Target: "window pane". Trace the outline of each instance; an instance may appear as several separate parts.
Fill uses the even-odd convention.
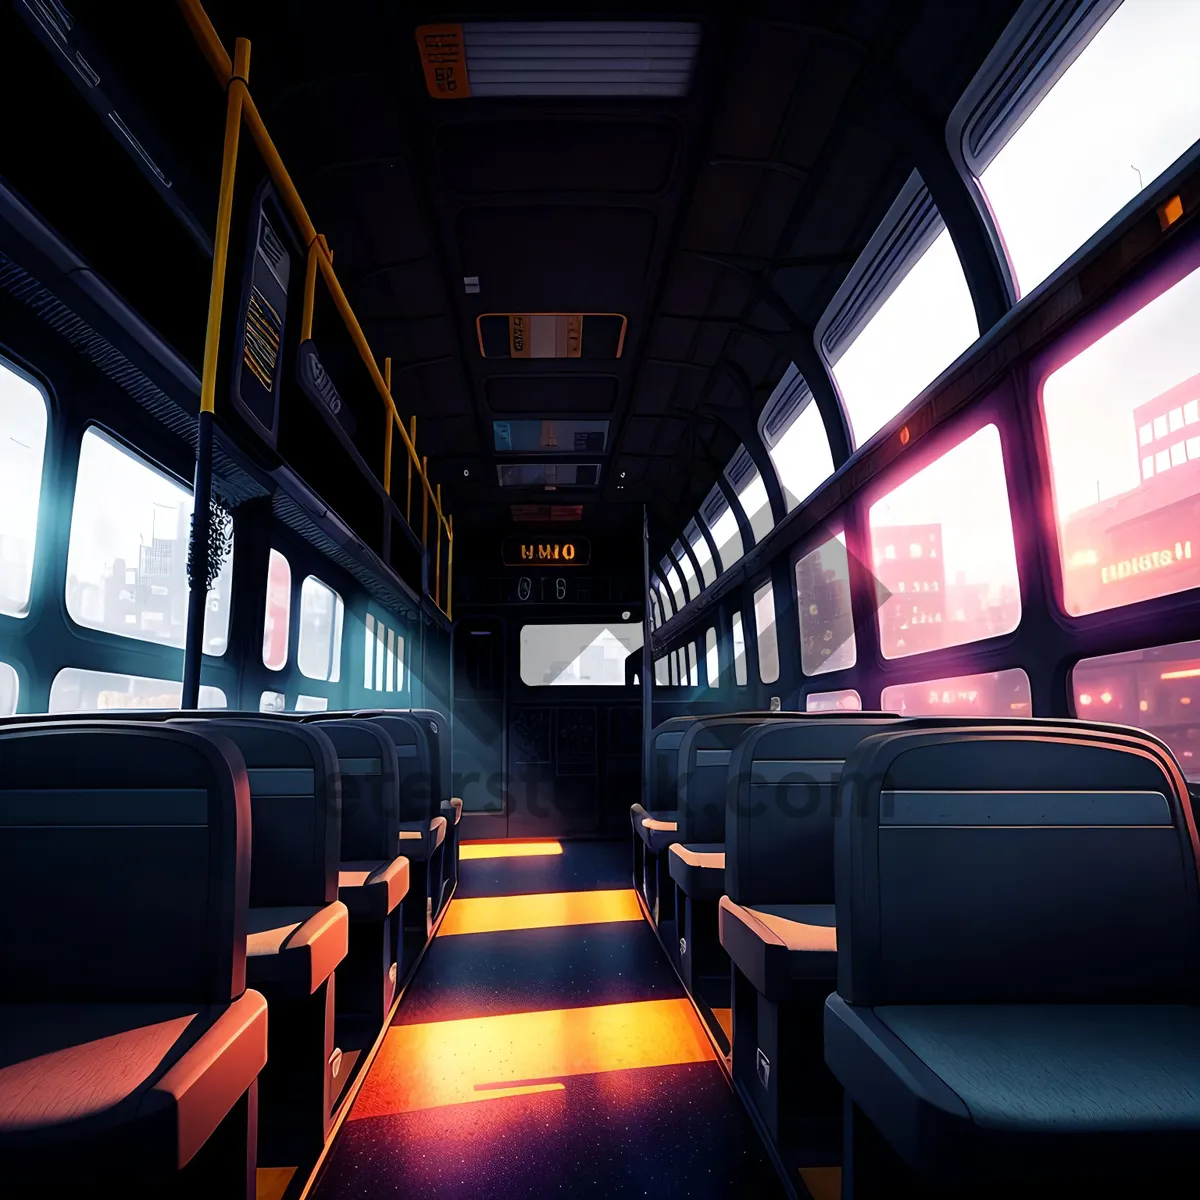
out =
[[[687,648],[688,670],[689,684],[693,687],[699,686],[698,667],[696,644],[693,642],[688,644]]]
[[[520,671],[522,682],[529,686],[625,686],[625,660],[630,654],[640,650],[643,644],[643,629],[641,623],[611,624],[524,625],[520,637]]]
[[[64,667],[55,677],[51,686],[48,711],[54,713],[134,708],[151,709],[179,709],[182,697],[182,682],[171,680]],[[227,707],[227,697],[221,688],[201,686],[199,690],[199,709],[222,709]]]
[[[681,610],[687,599],[683,591],[682,584],[678,572],[665,559],[662,568],[673,597],[677,611]]]
[[[373,615],[368,613],[365,620],[364,669],[364,689],[372,691],[375,636],[375,619]]]
[[[47,403],[40,389],[0,361],[0,613],[21,618],[28,613],[48,417]]]
[[[809,693],[806,698],[806,712],[851,711],[861,711],[862,707],[861,698],[858,692],[852,688],[834,691]]]
[[[1196,337],[1196,314],[1200,309],[1200,273],[1197,269],[1052,373],[1044,382],[1042,400],[1049,446],[1062,560],[1065,611],[1073,615],[1095,612],[1188,589],[1200,583],[1200,541],[1193,545],[1200,493],[1200,465],[1192,451],[1200,431],[1200,337]],[[1182,442],[1187,461],[1177,464],[1170,452]],[[1142,447],[1140,430],[1150,425],[1151,445]]]
[[[665,657],[655,661],[655,681],[658,686],[669,686],[670,681],[669,664]]]
[[[769,581],[754,593],[754,606],[760,677],[763,683],[770,684],[778,680],[780,671],[777,635],[775,621],[775,610],[772,585]]]
[[[1200,90],[1195,85],[1197,63],[1200,59],[1200,5],[1169,0],[1125,0],[980,175],[980,181],[1003,236],[1020,294],[1028,293],[1191,146],[1200,134]]]
[[[307,695],[299,695],[296,701],[295,712],[320,711],[327,711],[329,707],[329,702],[327,698]]]
[[[398,633],[396,637],[396,691],[403,691],[405,687],[405,676],[404,671],[405,665],[404,654],[405,640],[403,635]]]
[[[266,609],[264,625],[263,654],[264,665],[272,670],[280,670],[286,665],[288,654],[291,576],[289,562],[283,554],[273,549],[270,553],[267,586]]]
[[[395,691],[395,631],[389,627],[387,631],[386,687],[386,691],[391,692]]]
[[[89,427],[82,439],[68,550],[66,600],[69,615],[82,626],[131,638],[184,648],[189,597],[186,564],[193,502],[190,492],[96,430]],[[223,655],[227,642],[233,554],[231,550],[209,595],[204,627],[204,653]]]
[[[716,568],[706,539],[698,529],[693,529],[690,538],[690,545],[701,570],[704,586],[710,586],[715,580],[717,575]]]
[[[1081,660],[1072,671],[1072,685],[1076,715],[1081,718],[1139,727],[1159,737],[1171,748],[1188,779],[1200,779],[1200,641],[1192,641]]]
[[[898,413],[978,338],[978,329],[971,297],[953,244],[945,228],[921,257],[912,265],[889,297],[831,367],[845,406],[855,448],[862,445]]]
[[[892,686],[882,689],[880,709],[911,717],[948,715],[1017,716],[1030,716],[1032,712],[1031,694],[1028,676],[1021,668],[990,673],[960,676]]]
[[[728,570],[744,554],[741,536],[736,517],[732,509],[727,507],[710,529],[717,548],[722,570]]]
[[[375,657],[373,690],[381,691],[383,687],[385,656],[385,626],[380,620],[376,623],[375,638]]]
[[[856,663],[856,644],[850,600],[849,565],[843,532],[839,532],[798,560],[796,567],[796,582],[801,648],[801,666],[804,674],[812,676],[850,668]]]
[[[706,674],[708,686],[715,688],[719,683],[719,660],[717,635],[715,627],[709,629],[706,635]]]
[[[998,427],[988,424],[872,505],[869,515],[876,577],[892,595],[878,611],[883,656],[895,658],[1008,633],[1018,626],[1021,612],[1017,565]]]
[[[741,491],[737,493],[743,512],[749,521],[757,543],[761,541],[775,526],[765,486],[759,473],[755,471]]]
[[[654,586],[658,593],[664,622],[669,619],[673,615],[675,611],[669,598],[666,587],[659,579],[655,578],[654,582]]]
[[[745,638],[741,613],[734,613],[732,617],[732,632],[734,659],[735,685],[740,686],[746,686],[748,682],[748,674],[746,660]]]
[[[284,712],[286,708],[286,696],[282,693],[267,690],[260,695],[260,712]]]
[[[788,511],[795,508],[812,494],[833,472],[834,467],[826,430],[816,403],[811,400],[769,451],[780,481]]]
[[[300,603],[300,618],[297,663],[302,674],[309,678],[337,682],[340,675],[341,636],[344,608],[341,596],[314,576],[307,576],[302,585]],[[383,681],[381,672],[377,686]]]
[[[689,595],[693,597],[697,596],[701,589],[690,557],[681,545],[677,542],[673,550],[683,576],[683,580]]]
[[[679,667],[677,654],[673,652],[669,655],[670,679],[670,686],[679,686]]]
[[[19,678],[14,667],[0,660],[0,716],[11,716],[16,712],[19,694]]]

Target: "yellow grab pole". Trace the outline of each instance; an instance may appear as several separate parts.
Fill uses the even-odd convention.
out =
[[[441,540],[442,528],[439,521],[437,528],[435,580],[435,603],[440,606],[441,558]],[[440,511],[440,504],[441,484],[437,484],[437,502]]]
[[[236,41],[234,73],[228,84],[227,108],[223,157],[214,245],[214,252],[202,373],[201,411],[212,413],[215,409],[215,390],[226,271],[240,130],[250,57],[250,42],[240,38]]]
[[[427,547],[428,508],[429,490],[426,471],[427,461],[427,457],[422,457],[421,464],[421,472],[424,485],[423,492],[422,540],[423,549]]]
[[[452,621],[453,558],[454,535],[453,530],[453,519],[451,515],[448,522],[448,545],[447,568],[447,597],[446,614],[448,619]]]
[[[311,340],[315,302],[315,289],[318,264],[317,260],[319,251],[315,242],[308,247],[302,310],[300,341]]]
[[[385,414],[386,422],[384,444],[384,466],[383,479],[385,491],[390,497],[391,489],[392,455],[394,420],[394,404],[391,404]],[[384,380],[390,399],[391,391],[391,357],[386,357],[385,361]]]
[[[413,455],[409,455],[408,460],[408,467],[406,513],[406,520],[411,529],[411,509],[412,487]],[[411,430],[410,441],[415,451],[417,420],[415,413],[411,418]]]
[[[221,86],[226,87],[235,68],[199,0],[179,0],[179,7],[201,50],[216,75]]]

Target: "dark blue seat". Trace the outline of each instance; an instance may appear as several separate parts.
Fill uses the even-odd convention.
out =
[[[246,770],[236,746],[222,737],[164,724],[106,721],[56,725],[28,723],[0,729],[0,955],[4,999],[0,1006],[0,1176],[6,1194],[15,1196],[89,1192],[177,1194],[254,1197],[259,1073],[267,1061],[267,1006],[262,994],[246,988],[246,917],[250,888],[251,805]]]
[[[1200,1123],[1200,896],[1196,866],[1196,826],[1185,782],[1168,749],[1147,734],[1030,721],[1022,727],[901,728],[865,739],[846,763],[836,838],[836,902],[840,949],[837,990],[825,1003],[825,1057],[847,1097],[847,1193],[865,1198],[898,1187],[895,1171],[969,1193],[986,1180],[1142,1177],[1192,1165]]]

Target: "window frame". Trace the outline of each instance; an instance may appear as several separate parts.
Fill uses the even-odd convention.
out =
[[[754,616],[754,632],[758,677],[763,685],[772,686],[778,683],[782,676],[782,649],[779,637],[777,610],[773,575],[768,575],[756,585],[751,584],[751,610]],[[769,679],[764,676],[762,646],[762,631],[759,627],[759,596],[769,596],[771,607],[771,622],[769,627],[773,634],[774,647],[775,675]]]
[[[345,621],[345,600],[337,589],[310,571],[300,583],[298,594],[295,666],[300,675],[305,679],[334,686],[342,682],[341,672],[344,647]],[[303,601],[304,589],[310,580],[333,595],[334,601],[331,617],[332,623],[330,644],[335,653],[328,669],[329,674],[324,676],[314,676],[305,671],[301,665],[301,643],[304,622]]]

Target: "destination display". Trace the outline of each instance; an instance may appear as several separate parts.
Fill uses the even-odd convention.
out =
[[[502,562],[509,567],[532,568],[537,567],[554,568],[586,566],[590,563],[591,547],[589,540],[582,537],[566,539],[529,539],[518,537],[506,537],[502,545]]]

